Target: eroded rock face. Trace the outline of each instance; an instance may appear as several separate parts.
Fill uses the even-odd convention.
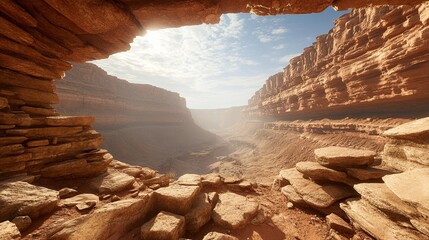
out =
[[[97,120],[94,126],[98,129],[113,129],[127,125],[146,125],[150,124],[165,125],[177,125],[193,122],[189,109],[187,109],[185,99],[179,96],[179,94],[146,84],[134,84],[107,74],[105,71],[93,64],[86,63],[84,64],[74,64],[73,69],[67,72],[65,78],[57,82],[57,92],[60,99],[60,103],[57,108],[60,113],[76,115],[93,115]],[[99,104],[103,105],[102,109]]]
[[[127,199],[109,203],[89,214],[77,218],[61,224],[57,229],[52,232],[50,239],[101,239],[121,239],[122,236],[133,228],[138,227],[147,216],[146,215],[153,206],[152,197],[151,195],[147,195],[140,199]]]
[[[219,225],[227,228],[232,230],[239,229],[244,227],[256,216],[258,209],[259,205],[257,202],[249,200],[247,198],[237,194],[227,192],[219,195],[219,199],[217,204],[213,211],[212,218],[215,223]]]
[[[52,211],[57,207],[59,200],[57,191],[41,187],[35,186],[25,182],[9,182],[5,183],[0,183],[0,222],[8,219],[12,220],[15,216],[30,216],[33,220],[44,214],[50,213]]]
[[[275,117],[330,116],[347,112],[348,116],[355,113],[376,112],[381,114],[390,112],[396,114],[402,111],[427,112],[426,104],[429,98],[428,92],[424,90],[428,84],[421,80],[428,77],[429,57],[425,54],[420,54],[429,50],[428,3],[415,7],[378,7],[353,10],[335,21],[335,27],[327,34],[317,37],[316,42],[311,46],[307,47],[301,55],[293,58],[283,72],[270,77],[259,91],[249,100],[248,111],[250,115],[257,117]],[[354,1],[346,1],[350,4],[358,4]]]
[[[171,240],[177,240],[184,235],[185,231],[185,220],[183,216],[177,215],[171,213],[165,212],[160,212],[159,214],[148,222],[143,225],[141,229],[141,238],[144,239]]]
[[[21,239],[21,235],[20,232],[15,224],[10,222],[11,221],[3,221],[5,222],[0,222],[0,240],[17,240]]]

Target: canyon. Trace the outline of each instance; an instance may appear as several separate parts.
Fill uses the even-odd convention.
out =
[[[429,7],[427,2],[418,0],[408,1],[411,6],[384,7],[375,5],[402,5],[403,1],[392,0],[336,1],[210,1],[63,1],[41,0],[34,1],[8,0],[0,4],[0,149],[0,239],[176,239],[180,237],[202,239],[429,239],[426,183],[428,179],[428,118],[414,119],[427,116],[427,82]],[[354,10],[337,20],[331,32],[318,38],[317,42],[300,56],[293,59],[283,72],[275,75],[251,98],[245,111],[251,120],[238,120],[221,139],[195,126],[183,99],[176,94],[152,86],[131,84],[111,76],[89,64],[79,66],[57,83],[72,66],[71,62],[83,62],[107,57],[116,52],[128,50],[130,42],[145,30],[205,23],[217,23],[222,13],[251,12],[260,15],[319,12],[329,6],[339,9],[370,7]],[[152,155],[171,150],[159,144],[187,131],[203,136],[191,140],[198,144],[208,139],[215,139],[168,162],[168,166],[158,166],[159,159],[151,160],[151,156],[138,156],[129,164],[120,161],[121,151],[128,153],[148,146],[148,140],[154,140],[149,148],[158,148]],[[81,115],[81,109],[97,116],[63,116],[58,113]],[[102,133],[114,141],[102,148]],[[129,147],[145,136],[144,144]],[[237,113],[225,115],[241,116],[241,109],[233,109]],[[150,163],[166,172],[149,168]],[[175,169],[177,176],[166,171]]]

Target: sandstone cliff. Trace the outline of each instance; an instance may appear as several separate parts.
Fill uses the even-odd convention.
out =
[[[84,64],[75,64],[62,80],[57,82],[57,92],[60,99],[60,103],[57,108],[60,113],[66,115],[90,115],[95,116],[97,120],[94,126],[98,129],[110,129],[142,125],[146,126],[155,124],[158,125],[179,125],[193,122],[190,112],[187,108],[185,99],[180,97],[178,93],[171,92],[157,87],[145,84],[133,84],[113,76],[108,75],[105,71],[93,64],[86,63]]]
[[[384,114],[397,116],[402,113],[415,115],[421,115],[428,112],[427,104],[429,100],[428,84],[429,72],[429,4],[423,4],[416,7],[379,7],[364,9],[356,9],[336,20],[334,28],[327,34],[319,36],[313,45],[304,49],[303,54],[292,59],[289,65],[285,67],[283,72],[270,77],[263,86],[249,101],[248,113],[252,116],[293,117],[326,116],[376,115]]]

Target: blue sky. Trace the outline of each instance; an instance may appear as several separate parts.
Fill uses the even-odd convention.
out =
[[[247,14],[227,14],[222,16],[220,24],[210,25],[187,26],[179,28],[150,31],[144,36],[137,37],[131,45],[131,51],[115,54],[104,60],[93,61],[110,74],[134,83],[142,83],[154,85],[178,93],[187,99],[187,107],[192,108],[202,108],[207,109],[246,105],[248,100],[264,83],[269,76],[281,71],[292,57],[301,54],[304,48],[310,46],[315,40],[316,36],[327,33],[333,26],[333,20],[347,12],[337,12],[329,8],[322,13],[301,15],[286,15],[263,17]]]

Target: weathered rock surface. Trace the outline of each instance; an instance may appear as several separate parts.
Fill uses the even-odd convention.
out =
[[[366,180],[380,179],[384,176],[392,173],[392,172],[385,170],[377,168],[367,167],[369,168],[347,168],[347,173],[348,175],[357,179],[365,181]]]
[[[416,239],[414,240],[423,239],[429,239],[429,238],[417,231],[402,226],[394,220],[392,220],[387,216],[369,203],[364,200],[349,199],[351,200],[346,200],[346,203],[340,203],[341,208],[345,211],[354,224],[356,224],[365,231],[367,232],[377,239]]]
[[[146,223],[141,227],[141,239],[168,240],[177,240],[184,235],[185,231],[185,220],[183,216],[177,215],[170,213],[162,211],[155,217]]]
[[[346,222],[340,217],[334,214],[328,214],[330,215],[326,216],[327,224],[328,222],[329,227],[341,233],[349,234],[353,234],[354,232],[353,228]]]
[[[44,214],[49,213],[57,207],[59,200],[57,191],[49,189],[43,187],[35,186],[25,182],[8,182],[4,183],[0,183],[0,222],[8,219],[12,219],[17,216],[30,216],[33,220]]]
[[[19,230],[20,232],[24,232],[25,230],[29,228],[32,223],[32,221],[30,217],[28,216],[17,216],[10,222],[14,223]]]
[[[238,240],[238,238],[225,234],[220,233],[216,232],[209,232],[204,236],[203,240]]]
[[[415,139],[427,137],[429,136],[429,117],[425,118],[423,118],[403,124],[397,127],[393,128],[390,129],[384,132],[384,135],[391,138],[408,139]]]
[[[289,201],[299,205],[304,205],[306,204],[304,200],[302,198],[295,190],[291,185],[287,185],[281,188],[281,192],[285,195],[288,200]]]
[[[117,171],[113,170],[109,170],[108,172],[104,174],[94,178],[90,180],[88,184],[93,190],[97,190],[100,193],[112,193],[121,191],[127,189],[131,188],[134,182],[135,182],[135,178],[130,176],[127,174]]]
[[[354,185],[354,189],[367,201],[377,208],[386,212],[394,213],[399,214],[410,217],[410,216],[414,216],[418,215],[417,209],[404,202],[396,195],[383,183],[359,183],[361,184]]]
[[[191,186],[201,186],[202,180],[202,179],[201,175],[193,174],[184,174],[177,179],[177,183],[180,185]]]
[[[71,207],[75,206],[79,204],[91,203],[95,203],[99,202],[99,198],[97,195],[93,194],[81,194],[65,199],[64,199],[60,201],[60,205],[65,205],[63,206]]]
[[[153,200],[151,195],[147,195],[143,198],[139,199],[127,199],[109,203],[96,210],[91,213],[63,223],[51,233],[52,237],[49,239],[68,239],[72,240],[85,239],[107,239],[111,240],[118,239],[122,239],[122,236],[133,228],[138,227],[147,216],[146,216],[153,206]]]
[[[158,189],[154,192],[156,198],[157,204],[160,210],[166,211],[182,215],[187,213],[191,209],[192,205],[200,190],[200,187],[196,186],[169,185],[171,186]]]
[[[17,240],[21,239],[21,235],[20,232],[15,224],[8,221],[2,221],[4,222],[0,222],[0,240]]]
[[[189,212],[185,215],[186,230],[191,233],[195,233],[199,231],[201,227],[205,225],[206,223],[210,221],[212,213],[212,206],[209,200],[209,198],[207,194],[203,193],[200,193],[194,201],[193,205]]]
[[[429,190],[427,184],[429,181],[429,168],[424,168],[422,169],[417,169],[398,174],[394,174],[382,177],[383,179],[389,189],[397,196],[403,201],[417,207],[418,211],[427,216],[429,215]]]
[[[301,162],[296,164],[296,169],[307,177],[309,177],[313,180],[327,180],[335,182],[348,182],[349,180],[347,174],[344,172],[339,171],[329,168],[323,166],[316,162]]]
[[[219,195],[219,199],[217,204],[213,211],[212,216],[213,221],[217,224],[232,230],[239,229],[245,227],[256,215],[258,210],[259,204],[244,197],[240,195],[228,192]]]
[[[371,164],[374,162],[374,158],[377,154],[375,152],[367,150],[361,150],[349,148],[332,146],[333,147],[319,148],[314,151],[316,157],[316,161],[325,166],[340,167],[344,167],[363,166]]]
[[[421,81],[429,76],[427,69],[429,58],[426,54],[419,54],[428,51],[428,6],[424,4],[418,7],[380,7],[356,9],[336,20],[334,28],[327,34],[318,36],[313,44],[305,49],[301,55],[291,59],[283,71],[268,78],[265,83],[248,102],[247,112],[254,117],[286,117],[290,118],[340,115],[347,111],[348,117],[352,114],[377,113],[381,115],[386,113],[397,114],[402,112],[427,113],[426,107],[429,95],[425,89],[428,84]],[[358,3],[351,1],[336,1],[349,4],[353,5]]]

